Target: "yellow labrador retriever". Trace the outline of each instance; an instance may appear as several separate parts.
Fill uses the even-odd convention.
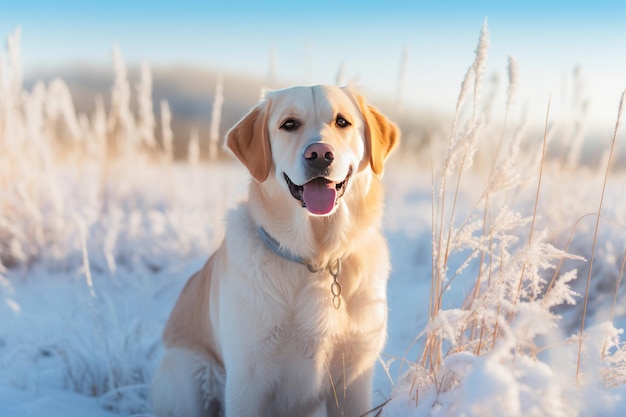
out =
[[[225,239],[206,265],[187,282],[172,312],[163,334],[166,352],[152,383],[153,410],[157,416],[185,417],[206,416],[245,417],[360,416],[370,410],[373,367],[386,339],[386,283],[390,267],[387,246],[381,232],[383,194],[380,179],[385,159],[400,139],[397,127],[352,89],[329,86],[294,87],[271,92],[228,132],[226,145],[247,168],[252,176],[248,200],[228,214]]]

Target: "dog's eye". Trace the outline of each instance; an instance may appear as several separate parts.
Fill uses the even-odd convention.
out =
[[[335,122],[338,127],[341,128],[345,128],[351,125],[351,123],[347,121],[348,120],[341,115],[337,115],[336,122]]]
[[[280,128],[289,132],[297,130],[301,125],[301,124],[302,123],[295,119],[289,119],[285,120],[280,127]]]

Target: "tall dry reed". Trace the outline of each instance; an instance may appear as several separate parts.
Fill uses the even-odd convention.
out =
[[[561,162],[548,159],[548,147],[557,133],[551,120],[549,99],[540,143],[527,144],[523,142],[526,122],[523,118],[514,130],[509,127],[519,75],[516,61],[510,57],[508,67],[509,79],[503,124],[498,130],[492,127],[488,116],[479,110],[491,109],[492,105],[480,106],[489,36],[486,21],[482,29],[474,61],[466,73],[455,109],[448,146],[439,169],[433,169],[432,266],[429,322],[418,338],[423,348],[419,361],[411,366],[405,378],[409,378],[408,390],[414,406],[419,408],[424,397],[441,405],[440,395],[458,388],[470,371],[455,361],[475,362],[477,356],[538,359],[538,355],[557,346],[561,349],[574,343],[565,337],[555,342],[554,329],[559,329],[562,317],[559,313],[563,305],[575,305],[581,296],[572,288],[585,264],[585,258],[555,247],[542,210],[553,202],[543,200],[546,174],[552,175]],[[585,328],[584,324],[599,224],[611,159],[621,117],[623,97],[607,162],[590,257],[586,289],[583,294],[582,316],[574,362],[568,364],[573,381],[579,376],[582,358],[592,356],[585,369],[601,374],[604,381],[626,380],[621,373],[624,368],[624,347],[611,324]],[[464,300],[445,300],[452,286],[466,287]],[[611,299],[616,300],[623,272],[622,268]],[[562,273],[565,261],[574,267]],[[460,198],[461,191],[469,188],[471,192]],[[536,149],[530,152],[521,152],[522,147]],[[474,166],[477,155],[482,166]],[[581,145],[576,142],[571,146],[577,148]],[[573,215],[570,225],[577,221]]]

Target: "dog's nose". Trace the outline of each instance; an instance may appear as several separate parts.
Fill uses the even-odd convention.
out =
[[[326,168],[333,162],[334,158],[334,151],[331,145],[321,142],[311,144],[305,149],[304,156],[306,160],[309,165],[318,168]]]

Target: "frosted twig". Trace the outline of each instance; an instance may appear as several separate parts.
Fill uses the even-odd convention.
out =
[[[170,162],[174,159],[173,141],[174,138],[171,126],[171,112],[168,101],[163,99],[160,103],[161,115],[161,132],[164,152],[166,159]]]
[[[211,118],[209,142],[209,157],[210,161],[216,161],[218,154],[219,133],[220,125],[221,113],[224,100],[223,89],[223,75],[220,73],[217,77],[215,94],[214,98]]]
[[[606,187],[617,137],[617,134],[621,123],[621,119],[626,95],[626,88],[622,93],[618,108],[618,110],[613,137],[605,172],[600,200],[597,214],[592,247],[584,297],[580,329],[579,334],[576,373],[576,377],[579,377],[582,353],[582,349],[583,335],[589,295],[590,284],[595,256],[599,226]]]
[[[138,126],[138,132],[142,143],[152,150],[156,148],[156,143],[154,135],[155,125],[155,121],[153,109],[152,94],[152,76],[149,65],[144,62],[141,67],[140,80],[136,87],[137,93],[138,117],[139,115]]]

